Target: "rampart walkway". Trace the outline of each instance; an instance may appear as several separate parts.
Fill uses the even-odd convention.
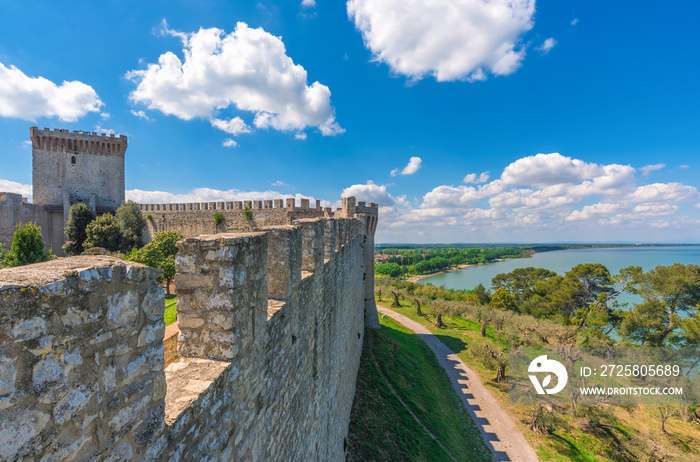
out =
[[[500,461],[525,462],[534,462],[539,461],[534,450],[524,437],[511,418],[484,386],[477,374],[467,367],[457,355],[450,350],[441,342],[424,326],[404,316],[389,309],[378,306],[378,311],[392,318],[413,331],[427,344],[437,357],[439,363],[446,371],[455,390],[473,419],[496,459]]]

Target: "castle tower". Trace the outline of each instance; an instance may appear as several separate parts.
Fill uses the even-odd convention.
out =
[[[33,203],[48,206],[56,211],[62,206],[65,218],[71,205],[80,201],[89,204],[98,214],[114,210],[125,200],[124,157],[127,146],[127,137],[86,132],[43,128],[31,127],[30,132],[33,149]]]
[[[380,328],[378,313],[375,300],[374,289],[374,240],[378,219],[378,205],[374,203],[367,204],[361,201],[357,202],[355,197],[351,196],[342,198],[342,208],[344,215],[348,217],[353,216],[362,220],[364,228],[365,241],[364,246],[364,278],[365,326],[369,328]]]

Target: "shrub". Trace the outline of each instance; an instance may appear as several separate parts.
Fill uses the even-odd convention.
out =
[[[28,223],[23,226],[20,222],[16,226],[10,250],[6,254],[4,258],[4,262],[6,266],[11,267],[21,266],[46,261],[50,258],[51,252],[44,252],[44,242],[41,233],[41,228],[34,223]]]
[[[87,226],[95,219],[95,213],[87,204],[80,202],[70,207],[68,219],[65,230],[67,241],[62,248],[69,255],[76,255],[81,253],[84,249],[83,245],[87,237],[86,230]]]
[[[213,214],[213,218],[216,226],[220,225],[224,220],[224,217],[222,213],[218,212],[217,212]]]
[[[155,233],[153,241],[146,245],[138,251],[133,251],[127,257],[127,259],[163,270],[163,275],[157,279],[159,283],[166,282],[166,293],[170,295],[170,283],[174,277],[175,273],[175,256],[179,249],[175,246],[176,242],[184,238],[182,234],[172,231]]]
[[[146,219],[150,221],[154,220],[153,219],[153,218],[152,214],[148,213],[146,216]]]
[[[89,224],[86,229],[86,239],[83,246],[86,249],[94,247],[102,247],[110,251],[116,251],[120,249],[122,238],[122,234],[119,226],[114,216],[108,213],[100,216]]]
[[[247,220],[252,220],[252,213],[251,209],[247,206],[245,206],[241,213]]]
[[[145,221],[137,204],[130,200],[122,203],[116,212],[116,221],[120,229],[122,237],[121,248],[122,252],[127,252],[134,248],[140,248],[143,246],[142,237],[142,230],[145,225]]]

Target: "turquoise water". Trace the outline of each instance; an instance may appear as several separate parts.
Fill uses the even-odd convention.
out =
[[[641,266],[646,271],[658,265],[670,265],[677,262],[685,264],[691,263],[700,264],[700,246],[684,246],[680,247],[636,247],[584,249],[567,250],[537,253],[530,258],[513,259],[486,265],[481,265],[469,267],[456,271],[430,277],[422,280],[421,282],[454,289],[472,289],[481,283],[489,290],[491,286],[491,279],[499,273],[508,273],[518,268],[533,267],[545,268],[562,275],[576,265],[582,263],[601,263],[606,266],[612,275],[617,274],[621,268],[632,266]]]

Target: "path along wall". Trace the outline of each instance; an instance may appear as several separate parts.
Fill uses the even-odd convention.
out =
[[[364,255],[366,223],[358,218],[310,219],[249,233],[201,236],[180,241],[177,261],[179,360],[165,367],[163,356],[163,290],[155,282],[158,270],[104,256],[66,258],[20,268],[0,270],[0,460],[344,460],[344,448],[362,344],[364,324]]]

